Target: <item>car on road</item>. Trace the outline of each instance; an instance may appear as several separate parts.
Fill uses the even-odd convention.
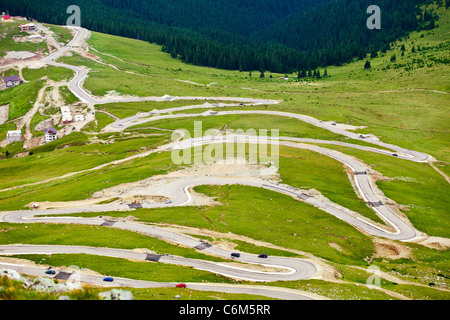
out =
[[[268,255],[266,254],[261,254],[257,257],[262,258],[268,258]]]
[[[186,284],[182,283],[178,284],[177,283],[176,288],[186,288]]]
[[[398,154],[393,154],[394,157],[398,157]]]
[[[112,282],[115,280],[111,277],[105,277],[103,280],[103,281],[108,282]]]
[[[56,274],[56,271],[54,270],[48,270],[44,272],[46,273],[44,274],[52,275]]]
[[[241,257],[240,256],[240,254],[238,253],[231,253],[231,256],[237,258]]]
[[[171,200],[168,200],[164,203],[169,204],[173,203],[172,202]]]

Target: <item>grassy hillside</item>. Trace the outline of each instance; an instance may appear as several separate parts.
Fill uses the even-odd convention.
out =
[[[343,65],[327,68],[328,77],[298,79],[296,74],[288,74],[289,80],[279,80],[286,75],[267,72],[261,79],[259,71],[243,72],[202,67],[183,63],[164,52],[160,46],[141,41],[93,32],[89,44],[91,53],[99,57],[98,62],[76,55],[60,58],[64,63],[87,66],[91,70],[84,87],[95,95],[102,96],[113,90],[122,95],[151,96],[251,97],[282,100],[279,105],[251,107],[239,106],[240,110],[276,110],[308,115],[322,120],[367,127],[356,132],[375,134],[384,142],[428,153],[441,161],[436,164],[445,173],[450,174],[450,98],[450,12],[443,7],[436,8],[440,18],[436,30],[412,32],[408,38],[393,42],[390,51]],[[234,241],[226,237],[231,233],[279,246],[275,254],[307,252],[333,267],[339,283],[317,280],[276,283],[270,284],[314,292],[330,298],[359,299],[390,299],[397,293],[413,299],[448,299],[448,271],[449,250],[430,249],[420,245],[391,242],[411,253],[397,260],[388,255],[377,255],[376,240],[328,214],[294,199],[271,191],[241,186],[201,187],[195,190],[216,199],[222,204],[209,207],[193,207],[136,210],[132,214],[143,223],[172,224],[213,231],[224,237],[210,240]],[[90,123],[79,132],[31,150],[33,154],[24,158],[0,160],[0,189],[34,183],[91,168],[143,152],[169,142],[172,130],[184,128],[191,131],[194,119],[203,121],[203,128],[279,129],[281,135],[353,142],[331,132],[288,118],[261,115],[202,117],[158,121],[130,128],[121,133],[98,133],[101,129],[114,120],[110,115],[96,111],[96,121]],[[360,159],[389,179],[376,182],[386,196],[403,206],[403,212],[419,230],[438,237],[449,237],[449,185],[445,178],[427,164],[411,162],[343,147],[326,146]],[[0,192],[0,210],[17,210],[32,202],[84,200],[102,189],[181,169],[172,163],[169,152],[164,152],[60,179]],[[281,152],[280,171],[282,182],[301,188],[315,188],[331,200],[376,221],[380,218],[357,196],[341,163],[313,152],[282,147]],[[95,229],[97,237],[89,237],[94,227],[51,225],[19,225],[0,224],[1,243],[40,243],[109,246],[131,249],[143,246],[162,253],[166,251],[185,256],[215,260],[200,253],[139,235],[110,229]],[[45,259],[52,265],[78,265],[111,275],[154,280],[227,282],[223,277],[185,268],[133,263],[129,261],[81,255],[54,255]],[[0,105],[10,103],[10,120],[19,117],[29,110],[46,77],[54,81],[65,81],[73,75],[70,70],[53,68],[22,71],[29,83],[0,93]],[[140,112],[199,104],[199,102],[172,102],[112,103],[94,107],[120,118],[130,117]],[[383,278],[384,291],[370,290],[363,286],[368,277],[364,269],[370,259],[386,272],[411,283],[404,284]],[[59,89],[67,103],[77,102],[66,86]],[[260,251],[248,241],[234,243],[243,250]],[[15,126],[11,121],[0,126],[1,138]],[[13,154],[21,150],[21,143],[5,147]],[[129,212],[110,212],[110,216],[127,216]],[[29,260],[42,261],[43,256],[26,256]],[[365,61],[370,61],[371,69],[364,70]],[[99,214],[76,214],[87,217]],[[235,106],[219,110],[233,110]],[[42,118],[35,117],[33,124]]]
[[[431,154],[440,160],[449,161],[450,157],[446,142],[450,140],[450,135],[447,124],[449,120],[447,105],[449,101],[448,93],[450,89],[449,40],[450,21],[448,10],[441,8],[437,11],[441,17],[436,30],[414,32],[406,39],[394,43],[392,49],[370,60],[372,66],[371,70],[364,70],[365,60],[353,62],[343,66],[326,68],[330,76],[319,80],[310,78],[298,82],[296,74],[289,75],[289,82],[278,78],[285,75],[265,73],[265,78],[260,78],[257,70],[251,76],[246,72],[220,70],[184,64],[162,52],[159,46],[136,40],[95,33],[89,41],[93,53],[98,55],[104,62],[136,74],[124,74],[108,66],[89,61],[80,57],[69,57],[60,59],[68,63],[88,65],[92,70],[91,76],[86,83],[86,88],[98,96],[114,90],[122,94],[161,96],[165,94],[178,95],[259,97],[285,100],[280,104],[269,108],[314,116],[325,121],[332,120],[359,126],[369,126],[364,132],[376,134],[384,141]],[[404,44],[406,50],[403,57],[401,48]],[[390,62],[393,55],[398,59],[394,62]],[[411,52],[413,45],[417,52]],[[123,104],[124,112],[128,109]]]

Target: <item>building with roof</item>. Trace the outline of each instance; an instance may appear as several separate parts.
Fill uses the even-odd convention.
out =
[[[19,130],[12,130],[7,132],[7,142],[10,143],[20,141],[22,138],[22,132]]]
[[[64,106],[62,108],[61,106],[62,121],[61,119],[62,123],[67,124],[73,122],[73,117],[71,113],[70,107]]]
[[[1,19],[2,22],[13,22],[13,18],[9,15],[7,15],[3,13]]]
[[[32,23],[27,23],[29,24],[21,24],[19,27],[22,32],[32,32],[36,31],[36,25]]]
[[[45,143],[47,143],[53,141],[57,139],[57,130],[55,128],[51,127],[50,127],[46,129],[45,128],[44,133]]]
[[[10,88],[16,86],[20,84],[20,78],[16,75],[12,75],[10,76],[4,77],[3,79],[4,85],[5,83],[6,88]]]

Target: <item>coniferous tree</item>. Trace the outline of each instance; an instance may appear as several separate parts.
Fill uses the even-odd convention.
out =
[[[379,6],[383,8],[383,29],[368,33],[365,24],[366,15],[361,13],[361,2],[369,0],[255,0],[251,1],[231,0],[224,2],[219,1],[173,0],[169,1],[159,0],[120,1],[116,0],[77,0],[77,4],[83,9],[82,26],[93,31],[107,33],[124,37],[136,38],[163,46],[165,52],[187,63],[242,71],[257,70],[261,71],[261,63],[264,63],[264,70],[279,73],[291,73],[300,66],[312,70],[328,65],[337,65],[349,62],[357,56],[363,62],[369,53],[388,50],[390,43],[400,38],[407,39],[410,31],[435,27],[438,20],[436,13],[429,9],[422,16],[420,6],[428,0],[411,0],[405,1],[377,0]],[[2,7],[13,15],[19,15],[42,22],[54,24],[65,24],[68,0],[47,0],[43,2],[32,0],[2,0]],[[250,10],[257,19],[246,19]],[[446,0],[444,5],[448,8],[450,0]]]
[[[367,60],[364,66],[364,69],[367,70],[371,69],[371,64],[369,60]]]

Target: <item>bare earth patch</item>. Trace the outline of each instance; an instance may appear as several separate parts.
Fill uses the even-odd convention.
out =
[[[0,125],[5,123],[8,120],[9,116],[9,104],[5,104],[0,106]]]

